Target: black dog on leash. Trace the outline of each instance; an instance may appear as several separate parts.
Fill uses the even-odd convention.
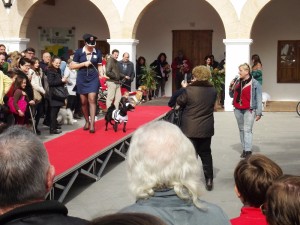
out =
[[[118,124],[124,122],[123,128],[123,132],[126,132],[126,126],[128,119],[127,112],[130,111],[131,111],[136,108],[130,103],[122,98],[120,103],[119,105],[119,109],[116,109],[113,103],[112,104],[108,109],[105,116],[106,126],[105,131],[107,131],[108,123],[110,123],[113,127],[115,132],[117,132],[118,128]],[[114,123],[111,122],[114,121]]]

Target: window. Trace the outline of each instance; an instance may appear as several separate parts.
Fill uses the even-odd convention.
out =
[[[300,40],[293,40],[289,41],[278,41],[278,47],[277,66],[277,82],[280,83],[300,83]]]

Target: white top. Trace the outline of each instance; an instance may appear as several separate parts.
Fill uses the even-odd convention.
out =
[[[34,89],[44,95],[45,93],[45,91],[42,84],[42,78],[43,74],[41,68],[40,70],[40,74],[42,75],[38,75],[33,69],[29,69],[29,73],[28,74],[31,78],[31,84],[33,88]]]
[[[66,84],[69,95],[76,95],[76,92],[72,90],[74,89],[72,88],[74,88],[76,84],[77,72],[76,70],[71,70],[68,65],[65,69],[64,73],[64,77],[68,78],[67,80],[67,84]]]

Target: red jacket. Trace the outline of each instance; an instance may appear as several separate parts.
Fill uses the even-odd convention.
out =
[[[265,215],[263,215],[260,209],[261,208],[247,207],[242,207],[240,216],[232,219],[230,221],[232,225],[268,225],[266,219]]]

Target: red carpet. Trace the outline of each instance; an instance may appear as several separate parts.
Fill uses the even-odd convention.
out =
[[[167,112],[170,108],[166,106],[137,106],[134,112],[129,112],[128,115],[127,131],[125,134],[122,130],[123,123],[118,127],[118,132],[114,132],[110,124],[107,131],[105,131],[105,123],[104,119],[97,121],[95,128],[96,132],[95,134],[91,134],[87,131],[80,129],[75,130],[45,143],[46,148],[48,152],[51,164],[55,166],[56,172],[56,177],[76,166],[82,164],[95,154],[113,144],[124,137],[130,135],[140,126],[153,120],[157,119]]]

